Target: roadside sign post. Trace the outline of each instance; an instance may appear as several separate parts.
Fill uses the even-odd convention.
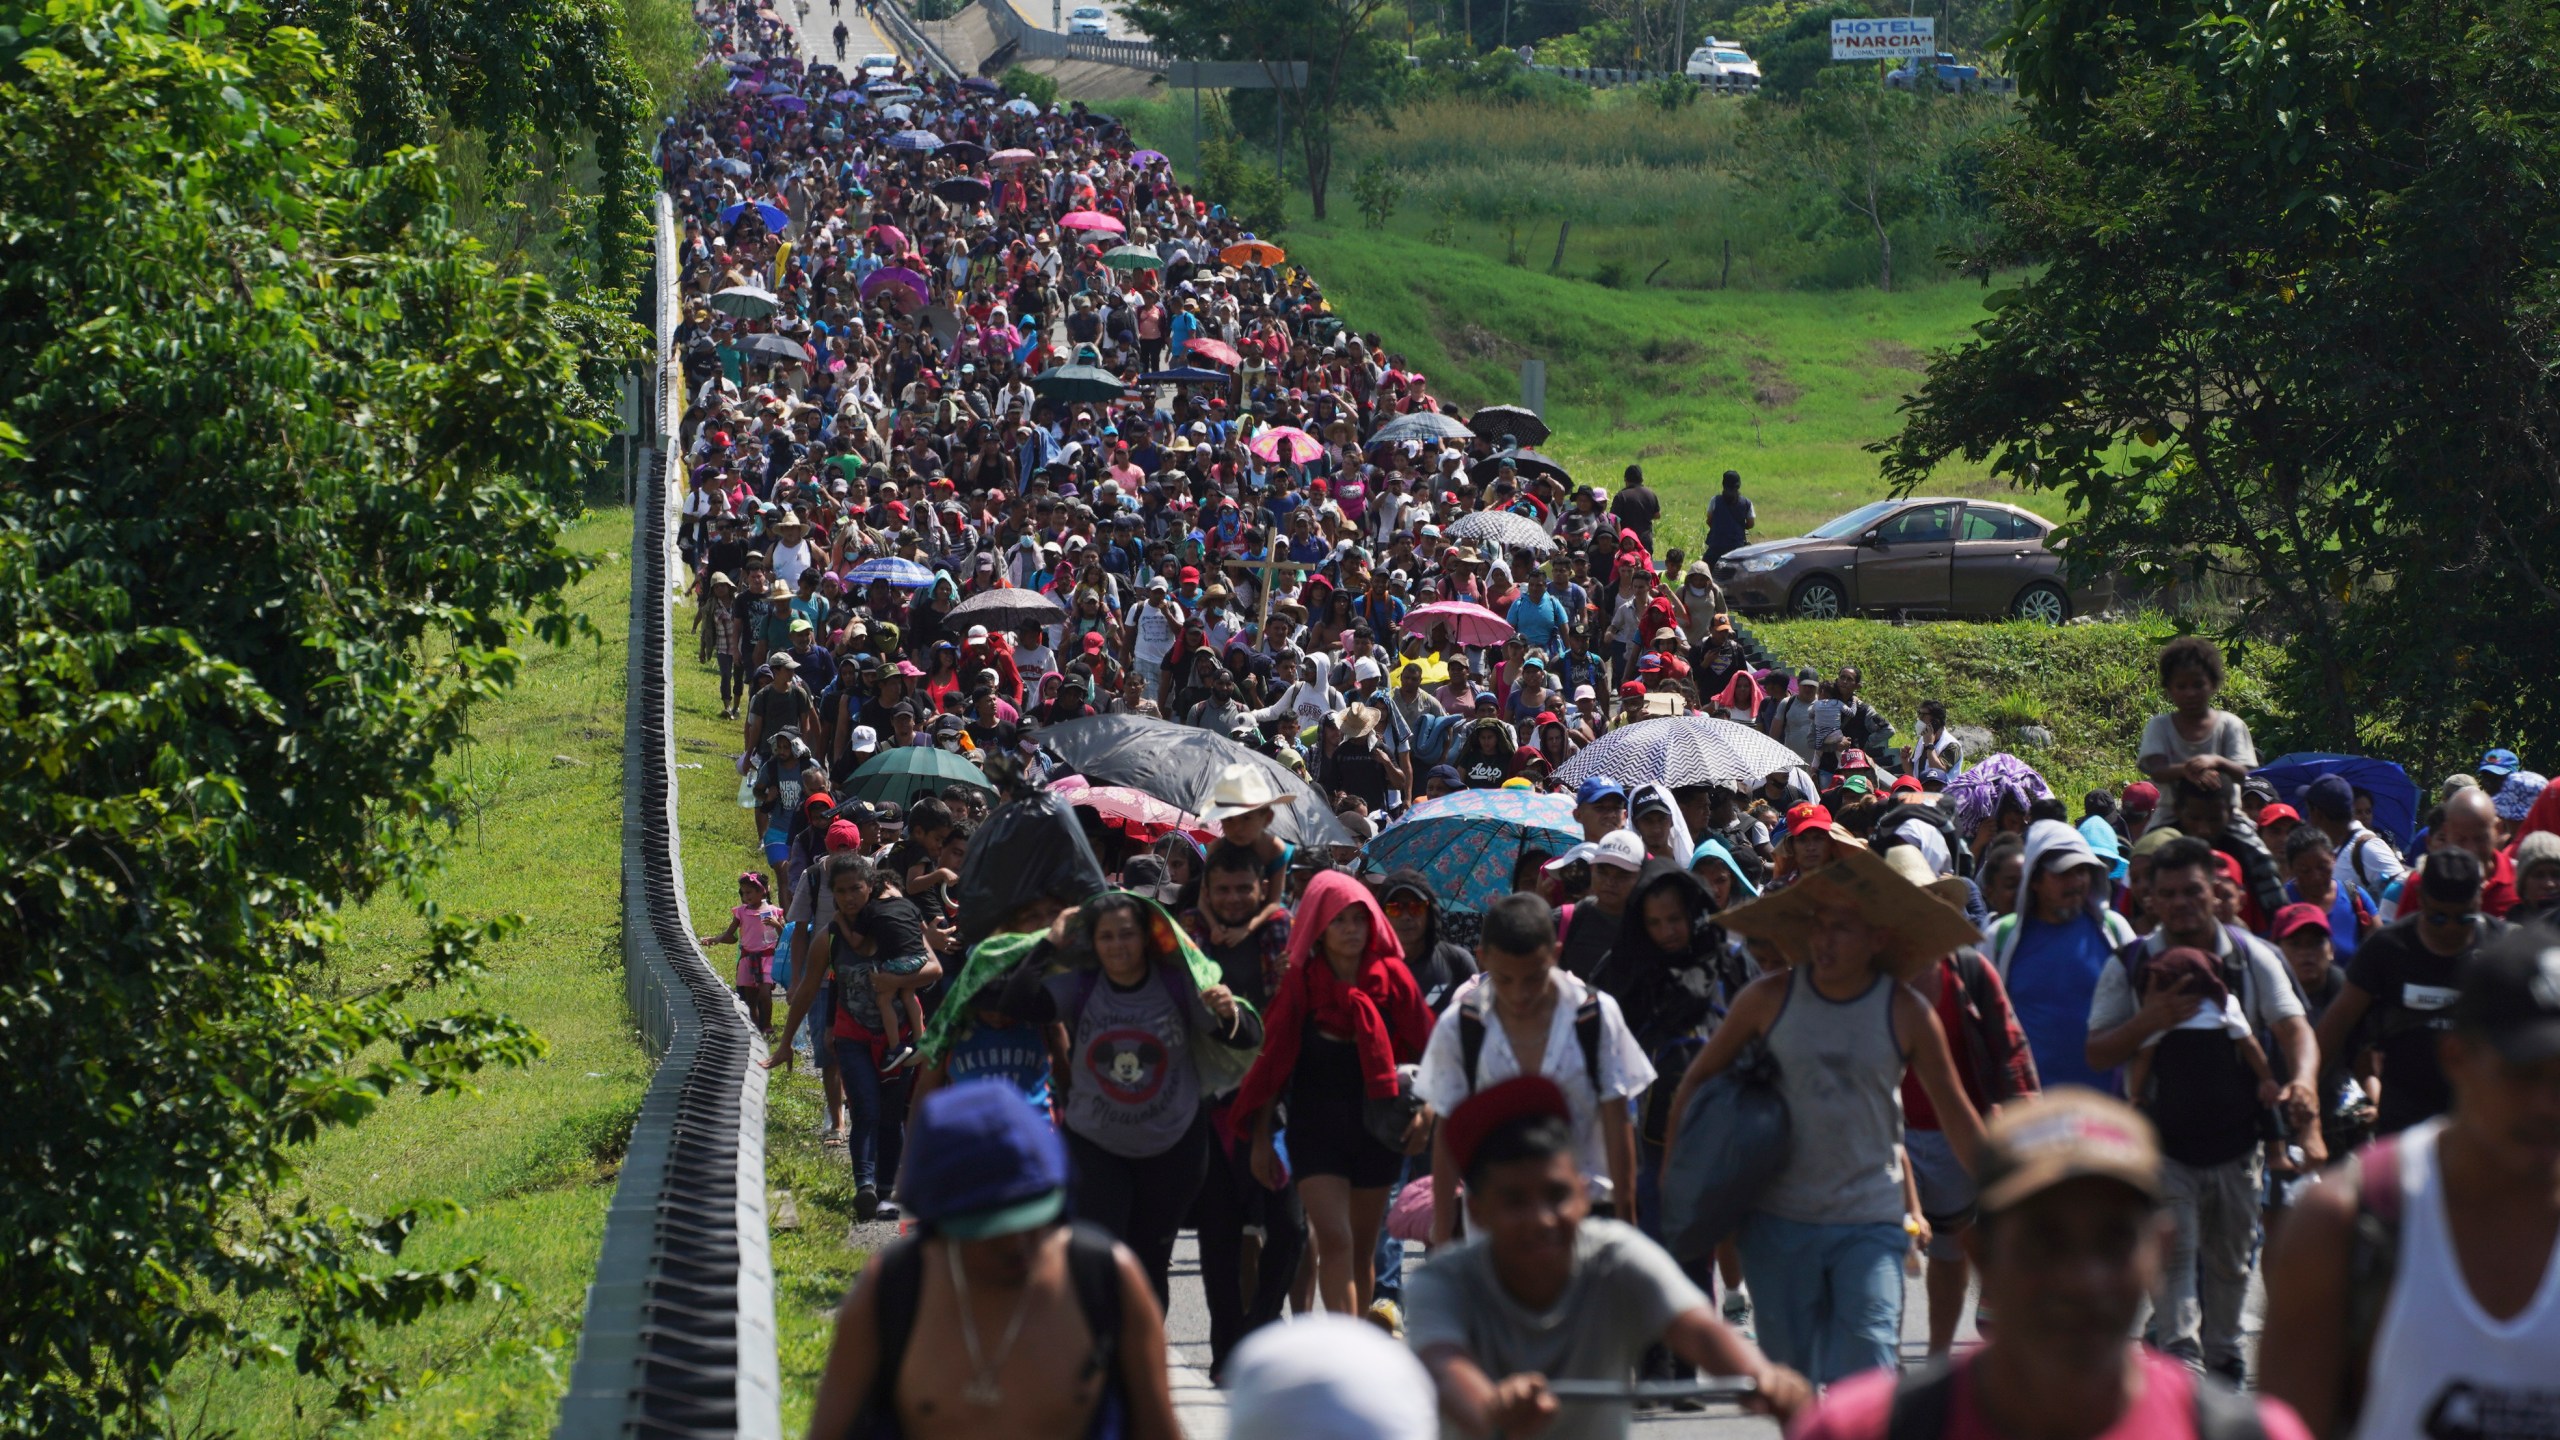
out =
[[[1521,403],[1524,408],[1543,416],[1546,386],[1546,367],[1543,359],[1527,359],[1522,362],[1520,371]]]
[[[1935,16],[1908,16],[1865,19],[1835,19],[1830,22],[1831,58],[1835,61],[1897,61],[1916,57],[1925,61],[1937,54]]]

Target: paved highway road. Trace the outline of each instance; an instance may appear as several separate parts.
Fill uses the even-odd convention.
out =
[[[1057,0],[1053,10],[1052,0],[1006,0],[1026,23],[1038,28],[1065,32],[1067,14],[1086,5],[1094,5],[1104,10],[1109,18],[1110,31],[1108,39],[1143,40],[1147,38],[1144,32],[1124,15],[1120,0]]]

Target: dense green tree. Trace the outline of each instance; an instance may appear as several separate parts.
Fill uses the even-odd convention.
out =
[[[558,531],[605,429],[580,375],[625,342],[567,317],[545,279],[497,274],[449,219],[436,155],[350,135],[323,43],[244,0],[50,0],[0,14],[0,698],[0,1063],[11,1087],[0,1139],[0,1432],[68,1436],[167,1430],[154,1404],[171,1369],[191,1353],[287,1363],[338,1382],[341,1405],[362,1410],[394,1383],[365,1357],[366,1331],[493,1284],[476,1266],[418,1272],[397,1259],[421,1212],[372,1217],[314,1205],[290,1187],[292,1148],[406,1084],[440,1089],[535,1052],[537,1039],[458,995],[405,1003],[466,973],[487,925],[439,915],[420,889],[458,797],[437,774],[479,699],[514,676],[519,636],[570,637],[562,589],[581,570]],[[314,981],[343,908],[388,889],[422,908],[429,938],[391,984],[339,999]]]
[[[2560,10],[2541,0],[2464,0],[2431,7],[2267,0],[2160,8],[2121,0],[2030,0],[2009,49],[2027,121],[1998,147],[1988,173],[1998,234],[1974,265],[2036,264],[2026,279],[1995,293],[1975,339],[1935,359],[1901,433],[1882,449],[1886,476],[1907,490],[1955,454],[2068,501],[2074,562],[2142,584],[2215,577],[2240,598],[2233,631],[2283,639],[2309,739],[2390,744],[2430,763],[2488,737],[2560,744],[2546,682],[2560,661],[2560,477],[2555,303],[2560,301]]]
[[[1315,219],[1324,220],[1340,122],[1357,113],[1385,122],[1385,104],[1403,77],[1400,45],[1385,34],[1381,18],[1390,14],[1388,0],[1138,0],[1127,7],[1130,19],[1165,48],[1189,59],[1254,62],[1266,67],[1281,114],[1299,153]]]

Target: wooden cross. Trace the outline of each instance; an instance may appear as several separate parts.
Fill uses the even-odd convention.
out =
[[[1271,609],[1275,573],[1285,571],[1293,583],[1300,573],[1313,568],[1288,559],[1280,554],[1282,542],[1275,536],[1266,541],[1266,557],[1259,559],[1232,559],[1222,562],[1224,570],[1254,573],[1258,580],[1259,594],[1257,633],[1266,633]]]

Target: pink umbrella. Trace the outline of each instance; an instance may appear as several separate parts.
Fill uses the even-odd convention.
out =
[[[1091,785],[1083,776],[1071,775],[1054,779],[1049,788],[1066,798],[1072,807],[1094,810],[1105,824],[1141,844],[1151,843],[1178,829],[1204,842],[1217,838],[1218,830],[1200,819],[1156,797],[1128,787]]]
[[[900,267],[886,267],[874,272],[863,280],[860,287],[861,298],[867,301],[885,298],[884,302],[907,309],[919,309],[931,302],[930,284],[924,276],[914,271]]]
[[[882,224],[871,227],[866,236],[883,241],[891,254],[904,253],[910,246],[904,232],[894,225]]]
[[[1485,607],[1466,601],[1443,601],[1416,607],[1403,618],[1399,628],[1408,633],[1428,637],[1435,627],[1446,624],[1459,645],[1471,647],[1499,646],[1516,633],[1512,625]]]
[[[1122,222],[1106,214],[1090,210],[1072,212],[1062,217],[1058,222],[1063,228],[1085,230],[1117,235],[1126,233]]]
[[[1205,336],[1188,341],[1186,347],[1190,352],[1200,355],[1217,363],[1233,367],[1241,364],[1241,356],[1235,347],[1223,341]]]
[[[1290,425],[1266,429],[1257,434],[1248,447],[1254,455],[1267,461],[1290,464],[1305,463],[1323,454],[1323,444],[1302,429]]]
[[[1036,152],[1020,148],[1009,148],[996,151],[988,157],[988,164],[996,166],[1011,166],[1035,163],[1039,158]]]

